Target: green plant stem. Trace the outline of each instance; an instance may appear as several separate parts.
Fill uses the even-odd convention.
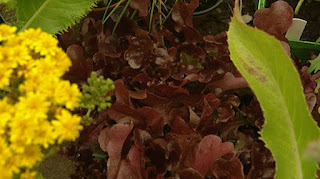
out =
[[[119,7],[122,2],[126,0],[120,0],[120,1],[113,9],[103,21],[102,23],[104,24],[110,17]]]
[[[112,0],[110,0],[107,5],[106,8],[106,9],[103,16],[102,20],[103,22],[107,13],[108,9],[112,2]]]
[[[173,6],[167,15],[161,23],[160,25],[160,29],[161,29],[163,25],[171,15],[173,11]],[[180,0],[176,0],[175,3],[176,3]]]
[[[295,15],[299,15],[298,14],[302,5],[304,1],[305,0],[299,0],[299,1],[295,9]]]
[[[153,17],[155,4],[156,4],[156,0],[153,0],[150,13],[149,27],[149,33],[151,30]]]
[[[133,19],[136,15],[138,12],[139,11],[135,10],[134,11],[131,16],[130,19]]]
[[[117,20],[112,32],[112,35],[114,35],[116,29],[121,20],[121,19],[126,11],[128,7],[132,0],[128,0],[125,6]]]

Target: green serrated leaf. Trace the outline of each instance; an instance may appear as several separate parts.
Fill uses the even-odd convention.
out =
[[[235,13],[232,19],[228,33],[228,41],[231,58],[237,68],[245,78],[257,97],[259,101],[265,117],[265,123],[261,132],[261,138],[271,151],[276,163],[276,171],[275,178],[280,179],[312,179],[316,178],[317,162],[303,158],[303,154],[308,143],[319,138],[319,130],[307,107],[302,85],[297,71],[288,55],[285,52],[280,42],[273,37],[257,29],[248,26],[241,22],[241,15],[238,8],[235,8]]]
[[[314,59],[309,61],[311,65],[310,66],[307,71],[308,74],[311,74],[313,71],[316,72],[319,70],[320,70],[320,54],[318,57]]]
[[[18,24],[23,24],[20,28],[21,31],[28,28],[41,28],[45,31],[49,33],[54,34],[65,30],[69,27],[75,24],[75,21],[79,18],[85,16],[89,12],[91,8],[95,6],[95,0],[17,0],[17,12]]]

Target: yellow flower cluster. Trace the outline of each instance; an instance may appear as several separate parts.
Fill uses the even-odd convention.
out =
[[[68,70],[71,65],[71,61],[61,48],[58,47],[58,42],[55,38],[39,29],[29,29],[16,34],[16,27],[12,27],[7,25],[0,25],[0,58],[0,94],[2,94],[0,100],[0,179],[11,179],[14,174],[20,175],[20,178],[31,178],[35,177],[34,166],[40,162],[44,155],[42,151],[51,145],[57,143],[61,143],[68,140],[74,140],[79,136],[79,132],[82,128],[81,123],[81,117],[74,115],[69,111],[77,107],[80,101],[81,93],[76,85],[61,79],[62,75]]]

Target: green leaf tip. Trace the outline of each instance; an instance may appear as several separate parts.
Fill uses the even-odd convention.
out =
[[[318,166],[316,161],[307,160],[303,155],[308,143],[315,140],[319,139],[320,132],[308,109],[299,75],[289,56],[285,52],[280,42],[275,38],[262,31],[246,25],[242,22],[238,4],[239,0],[236,0],[234,11],[234,16],[231,21],[229,29],[227,33],[231,59],[239,71],[247,81],[260,103],[265,119],[265,123],[261,132],[261,138],[271,151],[276,163],[276,171],[275,178],[280,179],[315,179]]]
[[[320,70],[320,55],[318,55],[315,59],[311,60],[309,60],[310,64],[311,64],[307,71],[308,74],[311,74],[312,72],[316,72]]]
[[[42,30],[52,34],[56,34],[63,31],[67,30],[67,28],[75,24],[77,20],[83,17],[95,6],[97,1],[93,0],[36,0],[32,1],[24,0],[17,0],[17,12],[18,24],[21,24],[20,31],[29,28],[42,28]]]

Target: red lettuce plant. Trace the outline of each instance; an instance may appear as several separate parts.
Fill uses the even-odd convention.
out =
[[[139,28],[137,22],[127,17],[123,17],[114,36],[110,31],[113,27],[114,22],[110,18],[103,26],[100,20],[91,16],[83,20],[81,30],[74,28],[59,36],[60,44],[71,56],[74,66],[65,78],[78,83],[84,83],[91,71],[95,71],[106,78],[112,78],[115,82],[113,104],[110,108],[101,112],[91,113],[94,120],[92,124],[84,129],[78,142],[71,147],[65,149],[63,153],[71,158],[79,152],[83,157],[73,158],[77,164],[76,172],[72,176],[73,178],[82,177],[86,174],[92,176],[114,178],[122,178],[130,176],[134,178],[202,178],[206,177],[221,178],[229,177],[234,178],[273,178],[275,171],[275,163],[270,152],[259,139],[258,131],[262,129],[264,121],[259,103],[250,90],[246,81],[238,72],[230,59],[225,32],[212,36],[202,36],[193,26],[191,15],[198,4],[198,0],[192,0],[189,4],[180,2],[175,5],[172,15],[172,20],[168,19],[163,29],[158,31],[154,27],[150,33],[145,30]],[[276,10],[278,17],[286,16],[288,20],[282,24],[290,24],[290,18],[285,8],[274,7],[267,12],[257,11],[255,24],[260,28],[286,41],[282,35],[287,27],[279,27],[279,23],[271,23],[263,18],[274,18],[269,11]],[[148,23],[143,1],[135,1],[133,8],[139,10],[141,18]],[[306,86],[315,88],[307,75],[302,72],[302,78]],[[90,155],[94,153],[106,153],[108,157],[98,160]],[[300,70],[302,66],[296,65]]]

